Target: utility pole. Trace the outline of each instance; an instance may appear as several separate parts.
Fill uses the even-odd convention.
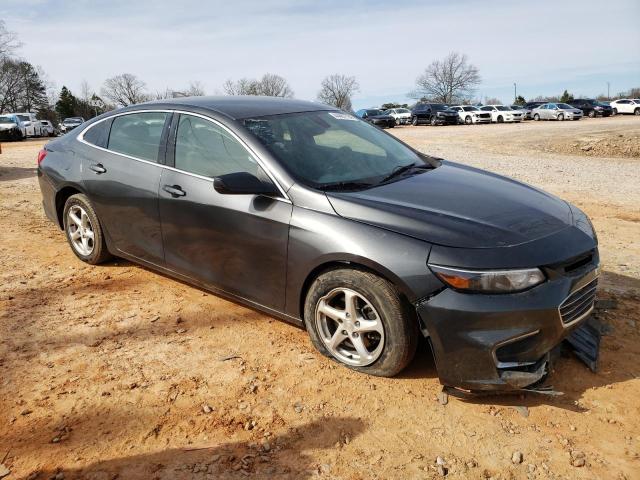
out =
[[[514,103],[518,102],[517,101],[517,86],[515,82],[513,83],[514,87]]]
[[[611,82],[607,81],[607,99],[610,100],[610,83]]]

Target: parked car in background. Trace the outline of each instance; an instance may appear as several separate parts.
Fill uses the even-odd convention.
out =
[[[478,107],[467,105],[458,105],[449,107],[452,110],[457,112],[458,116],[459,123],[463,123],[468,125],[472,124],[481,123],[491,123],[491,115],[489,112],[485,112],[481,111]]]
[[[69,118],[65,118],[60,125],[60,129],[63,134],[68,132],[79,126],[85,122],[84,118],[80,117],[71,117]]]
[[[560,121],[567,120],[580,120],[583,116],[583,111],[565,103],[546,103],[532,110],[534,120],[556,120]]]
[[[426,103],[420,102],[415,105],[411,112],[411,124],[415,126],[420,124],[441,125],[454,125],[458,123],[458,112],[450,109],[447,104],[433,103]]]
[[[587,116],[593,118],[597,116],[601,116],[606,117],[612,115],[612,109],[610,105],[604,104],[593,99],[575,99],[569,102],[565,102],[575,108],[582,110],[584,116]]]
[[[410,123],[411,115],[411,111],[406,108],[395,108],[389,109],[384,111],[385,114],[393,117],[396,121],[396,125],[402,125]]]
[[[17,112],[12,115],[16,115],[22,122],[26,130],[27,137],[41,137],[43,134],[41,125],[39,120],[37,120],[35,113],[27,112]]]
[[[27,138],[26,128],[18,116],[14,114],[4,114],[0,116],[0,141],[10,141],[23,140]]]
[[[524,106],[526,113],[524,118],[529,120],[533,118],[532,115],[532,110],[548,102],[538,101],[535,101],[531,102],[527,102]]]
[[[511,109],[511,107],[504,105],[488,105],[480,107],[480,110],[491,113],[492,122],[496,123],[511,122],[519,122],[523,120],[523,113],[520,111],[515,111]]]
[[[555,349],[569,333],[583,326],[594,307],[599,270],[598,239],[586,214],[562,199],[502,176],[421,153],[371,125],[330,106],[280,97],[185,97],[145,103],[110,112],[45,145],[36,162],[45,215],[64,232],[71,251],[81,261],[94,266],[116,255],[305,328],[314,346],[326,356],[355,371],[378,376],[395,376],[413,360],[419,341],[428,339],[442,385],[472,390],[518,390],[541,381],[549,370]],[[236,323],[239,335],[249,335],[250,322]],[[35,239],[25,232],[25,242]]]
[[[610,102],[610,105],[614,114],[631,114],[640,115],[640,99],[621,99]]]
[[[55,129],[53,125],[50,121],[46,120],[40,120],[43,132],[43,135],[46,136],[50,137],[55,136]]]
[[[525,106],[521,105],[510,105],[510,108],[515,111],[520,112],[522,115],[522,120],[530,119],[531,117],[530,118],[531,109],[529,109]],[[526,115],[529,114],[529,116]]]
[[[376,109],[362,109],[355,112],[356,116],[376,126],[383,128],[393,128],[396,124],[396,119],[393,117],[384,113],[382,110]]]

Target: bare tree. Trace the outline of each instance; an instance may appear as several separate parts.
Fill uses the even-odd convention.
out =
[[[351,97],[359,90],[359,85],[355,77],[338,74],[333,74],[323,79],[321,83],[321,89],[318,94],[317,97],[320,102],[339,108],[345,111],[352,111]]]
[[[11,55],[18,48],[22,45],[17,36],[14,32],[7,30],[4,20],[0,19],[0,57]]]
[[[267,73],[260,80],[244,78],[234,81],[229,79],[223,85],[223,89],[227,95],[259,95],[290,98],[294,93],[286,80],[279,75]]]
[[[243,78],[236,81],[229,79],[223,84],[223,89],[227,95],[259,95],[257,85],[257,81],[251,79]]]
[[[485,98],[484,104],[487,105],[501,105],[502,103],[503,102],[499,99],[494,97],[487,97],[489,98]]]
[[[476,87],[480,84],[481,80],[478,69],[473,65],[469,63],[466,55],[451,51],[443,60],[434,60],[416,80],[417,90],[409,94],[414,98],[425,96],[435,101],[446,103],[460,102],[471,97]]]
[[[203,84],[199,81],[191,81],[188,90],[185,92],[187,96],[205,96],[206,94]]]
[[[260,95],[278,97],[289,98],[293,97],[294,93],[286,80],[282,77],[276,74],[266,73],[258,82],[258,90]]]
[[[134,75],[129,73],[125,73],[105,80],[104,84],[101,90],[101,94],[118,106],[124,107],[145,101],[149,98],[149,94],[145,93],[146,88],[146,84]]]

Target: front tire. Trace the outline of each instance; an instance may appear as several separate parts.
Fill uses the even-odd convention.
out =
[[[534,121],[539,121],[540,119],[540,118],[539,114],[535,113],[533,117]]]
[[[504,118],[502,116],[498,116],[497,119],[497,123],[502,123],[504,122]]]
[[[89,199],[83,194],[76,194],[69,197],[65,204],[63,212],[63,219],[65,235],[72,250],[77,257],[84,262],[94,265],[101,263],[112,257],[107,248],[102,228],[94,209]]]
[[[430,120],[430,125],[433,126],[437,126],[438,122],[437,124],[437,117],[433,116],[432,116]]]
[[[472,120],[471,116],[467,115],[469,116],[466,116],[464,122],[466,125],[470,125],[472,124]]]
[[[321,353],[356,371],[378,376],[391,377],[403,370],[412,360],[416,351],[419,333],[416,319],[393,285],[381,277],[367,271],[345,268],[328,271],[321,275],[313,282],[306,297],[304,315],[306,328],[313,344]]]
[[[557,118],[558,121],[564,121],[564,114],[559,114]]]
[[[417,126],[418,124],[418,120],[417,116],[413,116],[415,117],[412,117],[411,121],[411,125],[413,126]]]
[[[612,111],[612,115],[617,115],[618,113],[617,109],[615,108],[613,108]]]
[[[634,111],[634,115],[636,116],[640,116],[640,108],[636,108]]]
[[[596,112],[595,110],[591,110],[588,114],[589,117],[591,118],[595,118],[596,116]]]

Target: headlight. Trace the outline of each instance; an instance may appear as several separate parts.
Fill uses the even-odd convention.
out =
[[[541,270],[537,268],[505,270],[470,270],[447,267],[436,265],[429,265],[430,269],[434,272],[439,279],[449,286],[457,290],[484,293],[506,293],[523,291],[533,287],[545,281],[545,276]]]

